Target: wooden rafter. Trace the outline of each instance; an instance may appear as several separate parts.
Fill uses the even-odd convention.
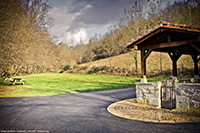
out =
[[[164,29],[165,31],[165,29],[170,32],[175,32],[180,33],[193,35],[197,35],[197,32],[199,35],[199,30],[193,29],[182,28],[172,27],[163,27]]]
[[[159,29],[153,33],[149,35],[143,39],[135,43],[134,46],[135,46],[140,43],[155,35],[161,31],[161,29]]]
[[[193,38],[195,36],[192,34],[186,33],[188,34],[184,33],[174,32],[164,31],[170,33],[171,33],[172,36],[176,36],[174,35],[187,38]]]
[[[200,48],[199,48],[193,44],[191,43],[190,45],[193,47],[200,53]]]

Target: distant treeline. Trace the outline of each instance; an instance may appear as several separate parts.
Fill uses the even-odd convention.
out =
[[[167,0],[148,1],[148,11],[140,3],[134,2],[130,9],[125,8],[119,21],[114,25],[108,28],[108,32],[103,35],[99,35],[97,34],[92,37],[87,45],[83,45],[70,46],[67,44],[61,43],[57,45],[52,42],[47,30],[50,25],[52,20],[46,16],[51,7],[47,2],[39,0],[8,0],[6,1],[1,1],[0,6],[0,75],[2,76],[6,74],[15,75],[19,73],[29,73],[61,70],[64,66],[68,65],[73,69],[73,65],[89,62],[100,59],[110,57],[124,53],[129,52],[129,50],[125,49],[125,44],[139,35],[158,24],[159,21],[166,21],[172,23],[186,24],[193,26],[200,26],[200,0],[191,0],[180,2],[176,2],[171,6]],[[136,51],[131,51],[137,56]],[[137,64],[137,58],[134,56],[135,61]]]

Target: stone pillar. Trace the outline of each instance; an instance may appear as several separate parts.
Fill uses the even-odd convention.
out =
[[[173,75],[172,80],[177,80],[177,76],[174,76]]]
[[[163,83],[159,82],[151,82],[143,83],[139,82],[141,83],[136,83],[136,98],[137,102],[145,103],[148,104],[157,106],[157,108],[161,108],[161,84]]]

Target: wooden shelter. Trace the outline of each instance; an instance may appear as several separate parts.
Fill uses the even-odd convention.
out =
[[[177,79],[177,61],[181,56],[183,54],[191,55],[192,58],[194,62],[194,67],[195,71],[194,75],[198,75],[198,62],[200,59],[198,56],[200,55],[200,27],[192,27],[187,25],[179,24],[173,24],[165,22],[161,22],[158,26],[156,26],[149,30],[145,33],[134,39],[125,46],[128,48],[133,48],[137,50],[141,50],[141,82],[146,82],[146,60],[152,51],[165,52],[169,54],[173,63],[173,77]]]

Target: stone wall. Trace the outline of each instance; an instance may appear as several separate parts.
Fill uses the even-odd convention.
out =
[[[199,109],[200,109],[200,79],[196,79],[192,78],[194,79],[174,80],[160,81],[152,82],[140,83],[136,83],[136,92],[137,102],[140,102],[156,106],[159,108],[161,108],[162,107],[171,109],[176,108]]]
[[[200,109],[200,83],[177,83],[176,87],[177,89],[176,104],[176,108],[180,108],[193,109]]]

